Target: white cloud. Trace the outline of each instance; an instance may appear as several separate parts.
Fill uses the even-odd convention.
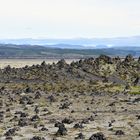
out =
[[[72,37],[79,37],[85,36],[90,37],[101,36],[122,36],[129,35],[140,34],[140,8],[139,10],[140,4],[140,0],[81,0],[0,0],[0,37],[6,38],[13,37]]]

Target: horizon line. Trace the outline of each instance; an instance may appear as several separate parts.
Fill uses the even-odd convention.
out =
[[[0,40],[13,40],[20,39],[18,40],[23,39],[31,39],[35,40],[44,39],[59,39],[57,40],[61,39],[59,40],[63,39],[67,39],[65,40],[70,39],[107,39],[111,38],[109,39],[114,38],[123,38],[136,37],[134,38],[139,37],[140,37],[140,35],[131,35],[129,36],[119,36],[105,37],[59,37],[61,38],[53,37],[55,38],[51,37],[35,37],[37,38],[33,37],[23,37],[17,38],[19,37],[15,37],[11,38],[13,37],[9,38],[10,37],[6,38],[0,38]]]

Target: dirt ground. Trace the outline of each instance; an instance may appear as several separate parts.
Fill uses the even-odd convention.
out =
[[[5,140],[7,136],[4,135],[8,130],[12,128],[17,127],[18,129],[13,135],[9,135],[15,140],[30,140],[32,137],[37,136],[43,137],[47,140],[52,140],[55,138],[58,140],[73,140],[77,137],[80,132],[86,137],[82,139],[88,140],[92,134],[94,134],[98,132],[102,132],[107,140],[140,140],[140,95],[121,94],[117,93],[118,94],[112,94],[102,93],[97,95],[93,93],[76,93],[78,92],[72,93],[47,93],[40,91],[39,98],[35,99],[35,93],[21,93],[13,95],[14,94],[2,95],[2,93],[0,97],[1,105],[0,112],[4,111],[3,112],[3,118],[0,122],[0,140]],[[69,119],[69,122],[64,122],[65,127],[67,131],[66,135],[58,136],[56,134],[59,128],[55,127],[55,122],[62,122],[65,118]],[[29,121],[24,127],[19,126],[19,120],[22,117],[16,112],[21,112],[29,114],[25,118]],[[33,103],[29,104],[22,104],[19,102],[21,98],[26,96],[33,100]],[[74,127],[76,123],[82,124],[83,128],[76,128]],[[39,119],[32,121],[31,122],[31,118],[35,115],[39,116]],[[117,130],[121,130],[124,134],[116,134]],[[36,106],[38,106],[38,112],[34,111]],[[68,102],[68,106],[64,107],[63,105]],[[41,130],[42,127],[48,130]],[[35,123],[37,126],[36,128],[34,127]]]

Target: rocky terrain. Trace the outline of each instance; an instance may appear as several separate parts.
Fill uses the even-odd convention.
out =
[[[22,68],[12,68],[8,66],[3,69],[0,69],[0,140],[73,140],[77,139],[92,140],[140,140],[140,62],[140,58],[136,61],[130,54],[123,60],[118,57],[114,58],[102,55],[97,58],[88,58],[67,64],[64,59],[61,60],[57,63],[53,63],[52,65],[42,62],[41,65],[26,66]]]

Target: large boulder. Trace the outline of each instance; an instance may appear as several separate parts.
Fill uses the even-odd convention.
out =
[[[98,64],[102,61],[106,63],[110,64],[114,63],[112,62],[112,58],[108,56],[104,55],[100,55],[99,57],[95,59],[95,63],[99,63]]]
[[[57,65],[59,68],[63,68],[68,65],[64,59],[60,59],[62,60],[58,61]]]

